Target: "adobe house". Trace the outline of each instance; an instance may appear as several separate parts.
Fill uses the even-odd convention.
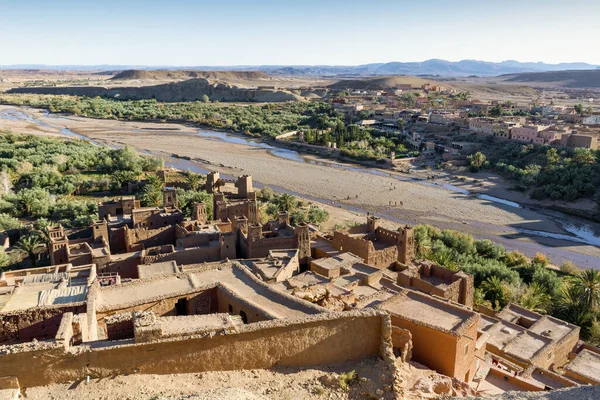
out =
[[[414,257],[414,235],[412,227],[406,226],[397,232],[386,229],[379,226],[379,218],[374,216],[368,216],[366,224],[359,226],[350,228],[349,232],[335,231],[333,236],[332,245],[336,250],[350,252],[362,258],[365,263],[380,268],[387,268],[396,262],[407,264],[411,262]]]
[[[131,214],[133,210],[140,207],[140,201],[136,200],[134,196],[124,196],[117,200],[112,200],[100,203],[98,206],[98,213],[100,219],[110,219],[110,217],[121,217],[126,216]]]
[[[386,311],[391,315],[392,325],[392,337],[394,347],[402,348],[405,344],[401,330],[408,330],[412,336],[412,359],[429,367],[444,375],[469,382],[473,379],[480,365],[479,359],[483,357],[485,349],[482,343],[478,343],[478,329],[479,314],[459,305],[407,289],[400,289],[399,293],[380,302],[376,307]],[[396,330],[398,337],[394,334]]]
[[[81,238],[70,239],[65,233],[62,225],[48,228],[49,238],[48,249],[52,265],[67,264],[71,264],[75,266],[90,264],[96,264],[100,269],[109,263],[111,254],[109,245],[108,230],[106,221],[96,221],[92,225],[81,232],[85,236]]]
[[[260,258],[268,256],[270,250],[298,248],[298,258],[300,263],[305,264],[309,262],[310,258],[310,239],[309,226],[306,224],[300,224],[295,227],[290,226],[289,215],[286,211],[278,214],[278,220],[271,221],[264,226],[257,224],[248,224],[249,221],[244,218],[237,218],[235,224],[235,228],[238,239],[239,252],[238,253],[243,258]]]
[[[159,245],[145,249],[144,255],[142,261],[143,264],[149,264],[157,262],[175,261],[179,264],[190,264],[202,262],[206,262],[237,258],[236,249],[235,234],[232,232],[222,233],[217,224],[200,224],[196,221],[186,221],[174,226],[176,240],[175,245],[169,244]]]
[[[498,313],[486,312],[492,315],[482,315],[479,325],[479,331],[489,335],[486,350],[523,368],[527,368],[533,365],[541,368],[555,370],[562,367],[570,361],[570,355],[576,347],[579,340],[579,327],[553,317],[533,312],[515,304],[510,304]]]
[[[572,361],[564,367],[564,375],[569,378],[580,384],[600,385],[600,349],[598,348],[584,344],[581,345],[576,354],[571,355]]]
[[[435,295],[464,305],[471,308],[473,304],[474,282],[473,276],[460,271],[452,271],[427,260],[419,260],[410,265],[405,265],[397,263],[396,268],[398,271],[397,284],[401,286],[420,291],[431,295]]]
[[[218,172],[212,172],[207,175],[206,191],[213,194],[213,220],[233,220],[239,216],[243,216],[247,218],[250,224],[259,223],[259,218],[256,197],[256,193],[253,189],[252,177],[248,175],[239,176],[235,182],[228,182],[221,179]]]

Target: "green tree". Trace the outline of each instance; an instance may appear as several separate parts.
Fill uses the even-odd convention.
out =
[[[505,284],[499,277],[495,276],[490,276],[481,284],[481,289],[485,295],[485,299],[490,301],[493,307],[497,309],[503,306],[503,304],[505,293]]]
[[[329,214],[326,210],[316,207],[311,207],[308,212],[307,219],[308,217],[308,222],[316,224],[320,224],[327,221],[329,218]]]
[[[483,153],[479,152],[477,152],[472,155],[468,157],[470,164],[471,170],[474,172],[478,172],[483,166],[486,161],[486,157]]]
[[[15,249],[27,255],[31,262],[34,269],[37,265],[37,259],[39,254],[43,251],[44,245],[42,244],[39,236],[35,234],[30,234],[20,238],[16,244]]]
[[[196,174],[188,170],[186,179],[189,186],[192,191],[197,191],[200,187],[202,180],[199,174]]]
[[[0,249],[0,272],[4,271],[9,264],[10,262],[10,258],[3,249]]]
[[[7,214],[0,214],[0,231],[8,230],[13,229],[17,229],[21,227],[21,224],[18,219],[11,216]]]
[[[579,299],[584,306],[596,313],[600,308],[600,271],[593,269],[588,269],[581,272],[572,282],[572,286]]]
[[[546,153],[546,158],[548,166],[549,165],[555,165],[559,163],[561,158],[556,149],[557,148],[549,148]]]
[[[204,94],[201,97],[201,101],[204,103],[208,103],[210,100],[208,95]]]
[[[552,303],[552,298],[545,288],[541,285],[537,283],[533,283],[527,287],[520,299],[518,301],[521,306],[530,310],[541,313],[546,313],[550,310]]]
[[[584,107],[583,106],[581,103],[574,105],[574,109],[576,113],[581,115],[583,112]]]
[[[504,110],[502,106],[499,103],[490,110],[490,116],[495,117],[500,117],[504,114]]]
[[[287,212],[291,212],[295,210],[298,204],[298,201],[296,197],[292,195],[285,193],[284,193],[278,198],[277,203],[280,211]]]
[[[16,206],[19,213],[24,216],[41,217],[47,216],[52,202],[50,195],[45,189],[36,187],[29,189],[23,189],[18,192],[16,196]]]

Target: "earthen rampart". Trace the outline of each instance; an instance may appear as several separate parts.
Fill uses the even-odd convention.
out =
[[[100,378],[134,373],[151,374],[163,374],[250,369],[264,369],[276,366],[287,366],[300,367],[344,362],[365,357],[383,354],[391,342],[391,333],[383,329],[385,319],[390,319],[386,314],[375,310],[363,310],[340,313],[321,314],[297,319],[266,321],[225,330],[225,334],[206,337],[190,337],[183,340],[172,339],[148,343],[132,344],[120,342],[106,342],[104,346],[90,346],[82,345],[67,350],[57,345],[38,350],[28,348],[0,355],[0,376],[16,376],[23,386],[36,386],[68,381],[74,381],[89,375]],[[32,375],[31,370],[39,371]]]

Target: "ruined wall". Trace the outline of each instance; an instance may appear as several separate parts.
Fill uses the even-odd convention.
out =
[[[0,376],[16,376],[24,387],[29,387],[76,380],[87,375],[99,377],[108,377],[120,374],[140,373],[145,374],[169,374],[211,371],[254,369],[267,369],[276,366],[284,367],[288,366],[299,367],[338,363],[380,354],[385,342],[389,342],[391,335],[382,329],[383,319],[390,318],[373,310],[323,314],[301,319],[270,321],[239,327],[224,334],[211,337],[194,337],[183,340],[109,346],[69,352],[57,347],[34,351],[24,351],[0,355]]]
[[[60,325],[63,314],[69,312],[76,314],[81,312],[85,312],[86,306],[83,303],[75,305],[38,307],[12,313],[0,314],[0,343],[7,342],[21,342],[30,341],[34,339],[43,340],[55,337]]]
[[[140,228],[134,229],[126,229],[126,235],[127,251],[132,251],[132,248],[137,245],[142,245],[146,248],[167,244],[175,244],[175,227],[172,225],[155,229]]]
[[[136,311],[151,311],[157,316],[177,316],[176,304],[181,299],[186,299],[186,315],[191,315],[215,313],[219,311],[217,292],[218,288],[214,288],[189,294],[171,297],[148,303],[117,309],[98,311],[96,318],[99,323],[103,323],[104,318],[107,316],[124,313],[130,313]]]
[[[398,260],[399,252],[397,246],[391,246],[384,249],[378,250],[370,250],[368,258],[365,262],[370,265],[374,266],[378,268],[388,268],[392,264]],[[372,249],[373,247],[372,243],[371,245]]]
[[[125,252],[127,251],[126,240],[126,227],[120,227],[118,228],[110,228],[109,232],[109,236],[110,240],[109,241],[111,252],[113,254]]]
[[[116,258],[107,265],[102,268],[99,272],[106,273],[114,272],[119,274],[123,278],[138,278],[138,266],[141,262],[141,257],[132,255],[131,257]]]
[[[248,244],[247,258],[261,258],[269,256],[269,250],[288,249],[297,248],[297,243],[295,237],[278,237],[274,238],[263,238],[256,241],[250,241]]]
[[[169,261],[176,261],[178,265],[182,265],[214,261],[218,261],[221,260],[221,250],[219,246],[214,246],[210,247],[202,247],[190,248],[183,250],[179,249],[170,253],[154,255],[148,255],[143,258],[143,264],[148,264]]]
[[[350,252],[362,258],[366,262],[369,255],[369,250],[372,245],[369,241],[357,238],[354,238],[342,232],[336,231],[334,233],[332,244],[334,248],[340,251]]]
[[[412,335],[410,331],[406,329],[402,329],[394,326],[392,326],[392,340],[393,348],[398,350],[399,354],[399,358],[404,362],[412,360],[412,352],[413,346],[412,339]]]
[[[218,302],[218,313],[228,313],[232,315],[242,315],[242,311],[246,317],[245,323],[253,323],[255,322],[271,320],[272,318],[256,308],[251,308],[246,304],[231,296],[221,290],[217,290]]]
[[[392,231],[384,228],[378,227],[375,231],[375,233],[377,240],[382,242],[390,246],[397,245],[401,244],[402,237],[401,233]]]

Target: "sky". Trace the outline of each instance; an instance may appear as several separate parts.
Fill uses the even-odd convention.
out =
[[[600,0],[431,0],[427,1],[381,0],[212,0],[172,0],[168,1],[136,0],[0,0],[0,65],[28,64],[73,65],[225,66],[230,65],[357,65],[369,63],[399,61],[422,61],[433,58],[455,61],[470,59],[489,61],[584,62],[600,65],[600,52],[596,50],[600,35]]]

